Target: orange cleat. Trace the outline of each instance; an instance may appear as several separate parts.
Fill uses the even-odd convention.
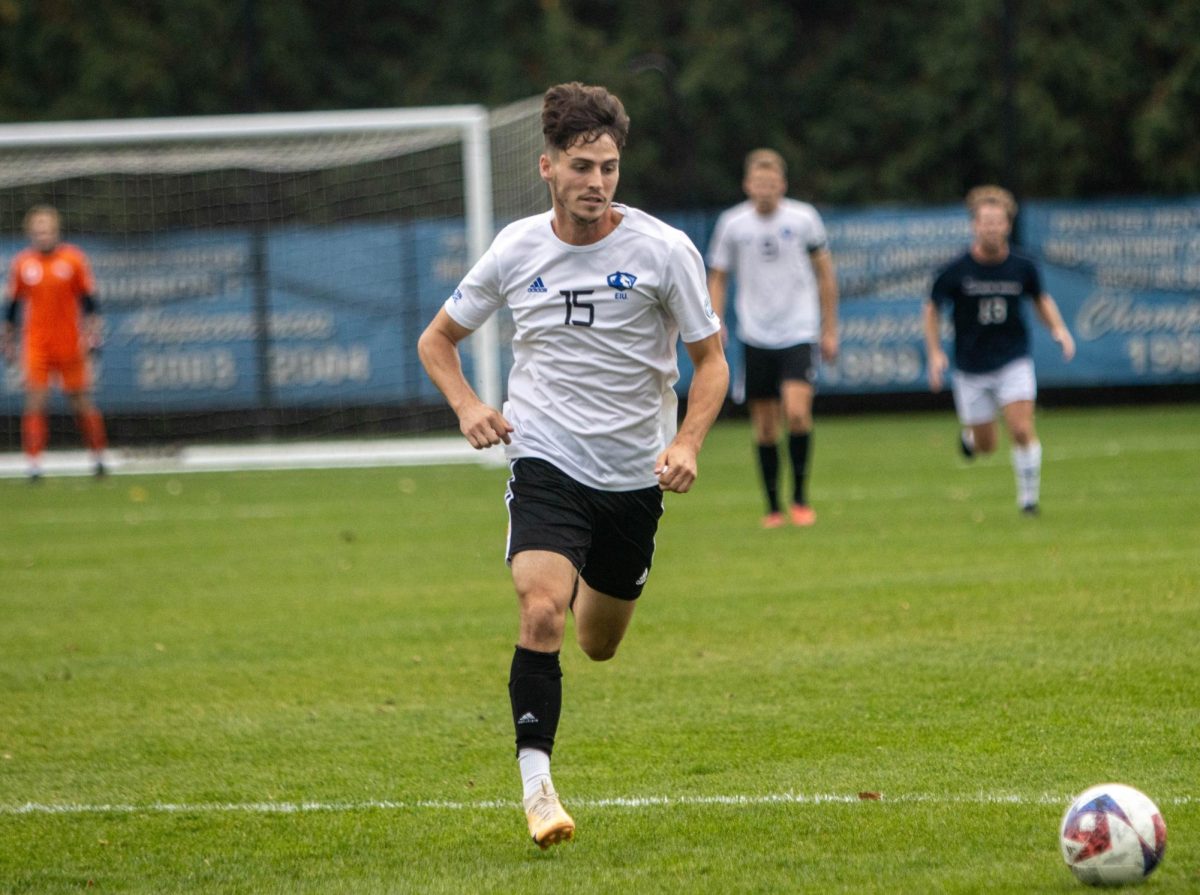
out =
[[[814,510],[808,505],[796,505],[791,507],[791,520],[793,525],[800,527],[808,527],[813,526],[816,522],[816,515]]]

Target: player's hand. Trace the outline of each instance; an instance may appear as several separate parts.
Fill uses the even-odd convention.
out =
[[[697,459],[695,450],[683,444],[673,443],[656,459],[655,470],[661,490],[685,493],[692,487],[697,475]]]
[[[828,363],[832,363],[836,361],[839,350],[839,336],[835,333],[826,333],[821,336],[820,343],[820,348],[822,359]]]
[[[474,448],[483,449],[503,443],[510,444],[513,428],[500,412],[480,401],[461,413],[459,417],[461,431]]]
[[[948,367],[948,359],[944,351],[938,350],[928,353],[928,374],[930,390],[935,393],[940,392],[944,383],[944,375]]]
[[[1074,357],[1076,348],[1075,342],[1069,331],[1063,326],[1051,336],[1061,347],[1064,361],[1069,362]]]
[[[99,354],[103,345],[103,327],[101,319],[97,315],[87,314],[80,329],[80,345],[83,352],[91,357]]]

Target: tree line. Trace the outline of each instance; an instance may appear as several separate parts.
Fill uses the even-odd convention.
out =
[[[481,103],[494,106],[539,93],[551,84],[569,79],[605,84],[624,99],[633,122],[619,195],[626,201],[657,209],[717,206],[739,198],[741,158],[756,145],[775,146],[789,160],[791,193],[825,204],[956,201],[975,182],[1002,181],[1024,196],[1061,198],[1200,193],[1200,3],[1156,0],[882,0],[866,4],[826,0],[473,0],[108,0],[0,0],[0,121],[8,122]]]

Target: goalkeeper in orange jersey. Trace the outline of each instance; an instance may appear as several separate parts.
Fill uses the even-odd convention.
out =
[[[25,387],[25,404],[21,427],[22,447],[27,457],[30,480],[36,483],[42,475],[41,455],[48,441],[47,403],[51,377],[56,375],[75,415],[97,477],[105,474],[104,455],[106,436],[103,418],[92,399],[90,354],[100,347],[100,330],[93,277],[86,256],[78,247],[60,241],[60,217],[57,210],[49,205],[35,205],[25,215],[25,230],[31,244],[13,259],[9,273],[3,345],[6,360],[12,363],[18,358],[17,335],[23,329],[21,352]]]

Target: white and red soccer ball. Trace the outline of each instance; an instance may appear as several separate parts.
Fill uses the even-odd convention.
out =
[[[1144,794],[1128,785],[1109,783],[1089,788],[1078,796],[1066,811],[1060,829],[1060,842],[1063,858],[1074,874],[1084,883],[1101,886],[1122,885],[1140,882],[1151,873],[1162,859],[1166,845],[1166,828],[1159,808]]]

